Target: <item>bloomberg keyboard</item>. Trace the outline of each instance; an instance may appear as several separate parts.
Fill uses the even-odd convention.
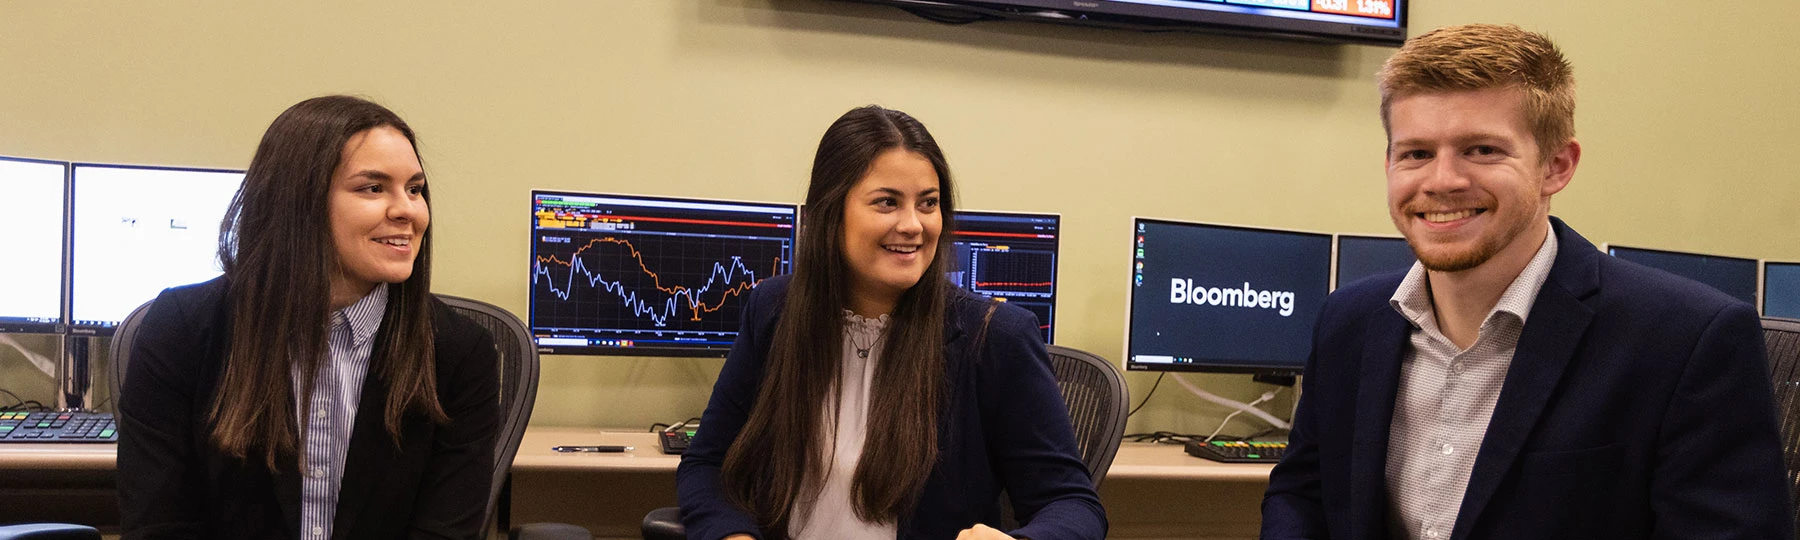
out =
[[[0,412],[0,444],[9,443],[117,443],[116,425],[112,413],[90,412]]]
[[[1280,441],[1188,441],[1186,445],[1186,452],[1193,456],[1226,463],[1278,463],[1284,454],[1288,443]]]

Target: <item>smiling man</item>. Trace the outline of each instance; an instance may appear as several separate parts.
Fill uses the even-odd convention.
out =
[[[1569,185],[1582,155],[1573,127],[1574,86],[1571,66],[1547,37],[1511,26],[1470,25],[1440,29],[1409,40],[1380,73],[1390,216],[1420,260],[1412,269],[1346,285],[1329,298],[1319,320],[1288,454],[1273,473],[1263,506],[1264,539],[1479,539],[1642,538],[1789,539],[1794,531],[1758,318],[1752,307],[1694,282],[1605,256],[1562,221],[1549,216],[1550,198]]]

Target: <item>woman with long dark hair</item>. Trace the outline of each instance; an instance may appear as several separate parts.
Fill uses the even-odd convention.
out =
[[[394,113],[375,103],[345,95],[306,99],[280,114],[264,134],[220,231],[219,252],[225,273],[212,281],[165,290],[151,305],[130,353],[131,363],[120,396],[119,494],[125,538],[478,538],[484,525],[499,421],[497,359],[491,336],[430,295],[429,192],[411,128]]]
[[[677,472],[683,519],[690,538],[709,540],[731,537],[850,539],[875,538],[1010,538],[998,530],[1002,489],[1023,526],[1009,534],[1038,539],[1099,539],[1105,535],[1105,517],[1078,452],[1035,317],[1021,308],[990,301],[957,288],[945,277],[955,206],[947,160],[923,124],[903,112],[871,106],[844,113],[824,134],[815,158],[794,274],[765,280],[750,294],[740,332],[717,382],[698,431]]]

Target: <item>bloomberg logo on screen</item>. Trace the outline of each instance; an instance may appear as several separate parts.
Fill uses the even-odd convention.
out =
[[[1270,309],[1277,309],[1279,314],[1284,317],[1291,316],[1294,310],[1295,300],[1295,293],[1288,291],[1266,291],[1253,289],[1248,282],[1244,282],[1241,288],[1212,288],[1194,285],[1191,279],[1173,278],[1171,283],[1170,302],[1174,304],[1185,304]]]

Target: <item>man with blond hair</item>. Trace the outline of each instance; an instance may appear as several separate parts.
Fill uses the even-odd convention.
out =
[[[1380,73],[1390,216],[1419,259],[1413,268],[1343,286],[1328,299],[1318,322],[1288,453],[1272,474],[1263,505],[1263,539],[1790,539],[1794,528],[1758,317],[1752,307],[1698,283],[1605,256],[1561,220],[1549,216],[1550,197],[1569,185],[1582,154],[1574,135],[1572,67],[1547,37],[1511,26],[1467,25],[1435,30],[1409,40]]]

